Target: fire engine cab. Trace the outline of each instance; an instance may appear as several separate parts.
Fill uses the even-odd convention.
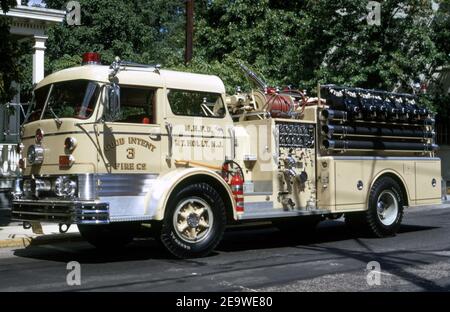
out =
[[[86,53],[82,66],[59,71],[44,78],[35,88],[33,105],[21,130],[22,144],[17,147],[23,156],[19,163],[23,174],[16,184],[12,211],[14,219],[30,222],[54,222],[67,225],[76,224],[85,240],[100,248],[116,248],[132,241],[143,224],[151,225],[152,233],[176,257],[197,257],[209,254],[221,240],[227,225],[256,221],[270,221],[292,235],[307,235],[323,219],[344,216],[350,226],[363,229],[378,237],[394,235],[401,224],[404,208],[441,203],[441,161],[435,155],[433,115],[411,95],[329,85],[319,86],[317,98],[309,98],[302,91],[270,88],[250,70],[241,65],[250,79],[259,85],[254,91],[227,96],[221,79],[214,76],[164,70],[159,67],[116,60],[111,66],[100,65],[97,53]]]

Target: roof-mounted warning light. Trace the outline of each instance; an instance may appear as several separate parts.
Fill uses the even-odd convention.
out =
[[[87,52],[82,55],[82,65],[91,65],[95,64],[96,65],[100,65],[101,63],[101,56],[99,53],[93,52]]]

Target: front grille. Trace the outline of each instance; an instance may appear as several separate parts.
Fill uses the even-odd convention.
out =
[[[105,203],[63,203],[38,201],[30,202],[20,201],[13,201],[12,217],[14,220],[27,221],[54,222],[68,224],[76,223],[77,224],[109,223],[109,205]]]

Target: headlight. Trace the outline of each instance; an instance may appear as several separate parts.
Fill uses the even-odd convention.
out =
[[[44,148],[40,146],[36,145],[32,145],[28,148],[27,155],[27,159],[29,163],[29,164],[34,165],[38,164],[42,164],[42,163],[44,159]]]
[[[28,179],[23,181],[23,191],[25,195],[30,196],[34,196],[39,197],[40,193],[44,192],[48,192],[51,191],[51,182],[47,180],[41,179]]]
[[[73,197],[75,194],[77,190],[77,183],[73,180],[66,176],[59,176],[54,182],[53,189],[55,193],[57,196],[66,197]]]

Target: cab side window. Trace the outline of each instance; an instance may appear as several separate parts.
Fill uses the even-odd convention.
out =
[[[156,89],[130,86],[120,86],[121,119],[117,122],[133,123],[150,124],[155,123],[154,117],[154,110],[156,103]]]
[[[197,91],[192,91],[171,89],[167,91],[167,97],[172,111],[175,115],[203,117],[220,118],[224,117],[226,112],[222,98],[220,93],[212,93]]]

